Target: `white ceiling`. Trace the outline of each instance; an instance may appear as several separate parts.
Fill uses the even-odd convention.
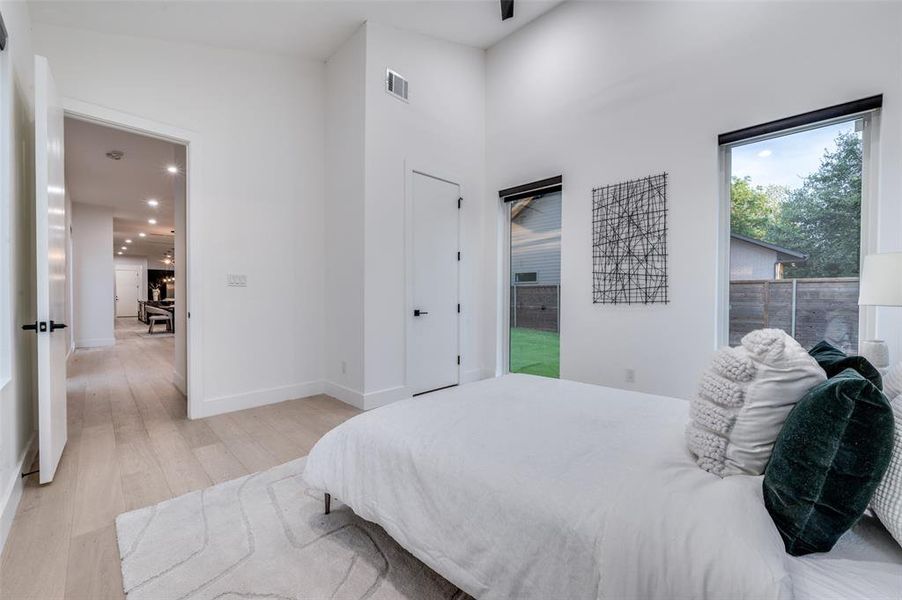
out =
[[[57,0],[30,3],[31,18],[37,22],[114,33],[240,49],[296,55],[325,61],[366,20],[424,34],[478,48],[488,48],[563,0],[515,0],[515,17],[501,22],[499,0],[296,0],[274,2],[266,1],[105,1]]]
[[[152,262],[149,268],[162,268],[160,261],[174,246],[175,211],[174,200],[174,186],[185,186],[184,165],[177,164],[176,144],[71,118],[65,118],[65,149],[66,187],[71,201],[113,208],[114,252],[125,246],[124,256],[146,256]],[[121,160],[111,160],[105,153],[116,149],[124,153]],[[167,167],[174,164],[181,169],[175,176],[167,171]],[[154,208],[147,204],[148,199],[156,199],[159,205]],[[156,225],[148,224],[150,217],[158,220]],[[126,239],[132,239],[132,244],[124,243]],[[147,237],[138,236],[142,231]]]

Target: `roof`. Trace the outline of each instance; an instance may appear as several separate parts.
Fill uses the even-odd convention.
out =
[[[792,262],[794,258],[799,261],[803,261],[809,259],[807,254],[783,247],[769,242],[734,233],[731,233],[731,238],[736,239],[777,252],[781,261]]]

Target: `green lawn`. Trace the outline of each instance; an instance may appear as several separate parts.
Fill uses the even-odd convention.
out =
[[[522,328],[511,328],[510,333],[510,372],[517,373],[524,373],[555,378],[559,378],[559,333]]]

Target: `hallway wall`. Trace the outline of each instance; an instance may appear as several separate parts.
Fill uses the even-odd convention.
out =
[[[113,212],[110,208],[72,202],[72,228],[73,268],[74,304],[73,308],[75,348],[87,348],[113,345],[115,341],[114,333],[115,311],[115,274],[113,248]]]

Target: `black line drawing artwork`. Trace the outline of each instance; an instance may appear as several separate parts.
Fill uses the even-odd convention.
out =
[[[593,304],[647,304],[668,302],[667,256],[667,217],[666,196],[667,174],[663,173],[639,179],[593,189]]]

